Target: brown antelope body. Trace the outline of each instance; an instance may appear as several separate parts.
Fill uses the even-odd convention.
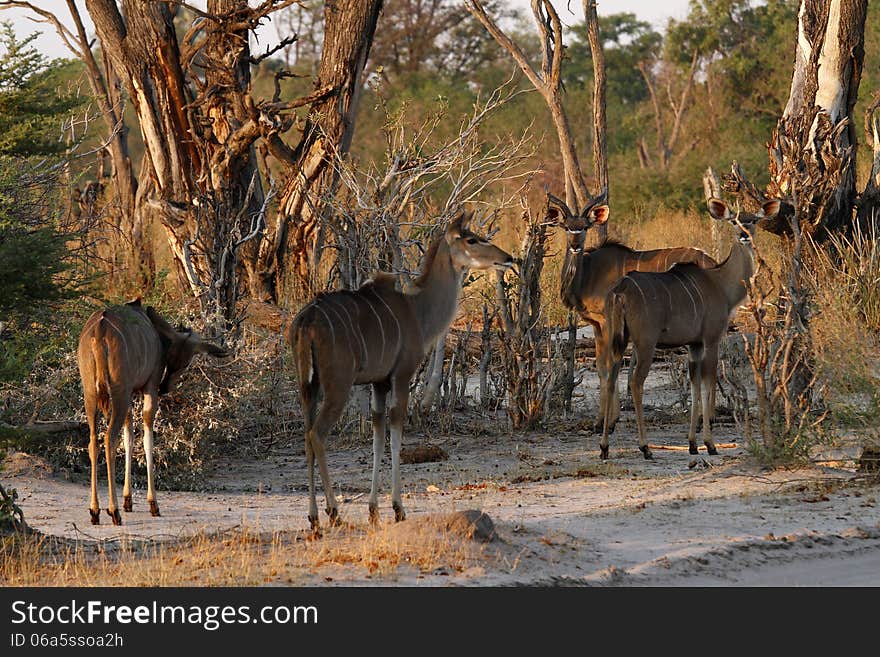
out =
[[[778,199],[765,202],[761,213],[754,215],[742,213],[734,217],[722,200],[709,199],[709,212],[715,219],[733,222],[738,236],[726,260],[713,268],[701,268],[692,264],[678,264],[667,272],[644,273],[630,272],[608,294],[605,311],[610,347],[608,351],[606,405],[611,403],[608,391],[616,386],[624,350],[632,340],[635,363],[630,384],[638,428],[639,447],[646,459],[653,457],[647,444],[642,402],[644,382],[650,368],[656,348],[687,346],[689,351],[689,372],[692,400],[690,425],[688,437],[690,454],[697,454],[696,435],[700,402],[703,410],[703,440],[710,455],[718,454],[711,437],[710,421],[713,410],[719,346],[732,315],[746,296],[745,281],[750,280],[755,270],[752,237],[756,222],[775,215],[780,207]],[[606,421],[600,445],[602,458],[608,458],[609,416],[615,409],[605,408]]]
[[[547,218],[560,223],[567,233],[567,248],[562,270],[560,296],[565,306],[575,311],[594,328],[596,361],[600,384],[599,414],[594,429],[597,433],[605,429],[605,395],[608,372],[605,365],[608,341],[606,328],[605,301],[608,292],[629,272],[654,272],[665,271],[679,263],[693,263],[700,267],[713,267],[717,263],[700,249],[685,247],[637,251],[615,242],[607,240],[599,247],[589,251],[584,250],[586,234],[591,228],[605,223],[609,215],[604,193],[595,199],[576,216],[561,199],[548,194]],[[612,431],[619,415],[618,392],[616,386],[611,389],[612,398],[610,405],[613,415],[609,420]]]
[[[325,442],[328,433],[339,419],[354,384],[372,384],[373,465],[369,509],[371,522],[378,519],[378,478],[385,437],[386,397],[391,394],[389,419],[392,469],[392,505],[397,521],[405,519],[401,496],[399,458],[403,427],[406,417],[410,382],[430,346],[449,327],[457,311],[463,273],[466,269],[509,268],[514,262],[509,254],[464,228],[464,215],[450,224],[426,255],[421,274],[411,291],[403,293],[395,290],[393,276],[382,274],[355,291],[338,291],[320,295],[301,310],[290,325],[287,337],[293,349],[305,421],[305,447],[309,476],[309,520],[313,529],[318,530],[318,516],[315,492],[314,463],[316,459],[323,483],[330,524],[338,521],[338,509],[326,461]]]
[[[139,300],[92,314],[85,324],[80,336],[77,355],[83,390],[86,415],[90,430],[91,496],[89,509],[92,524],[100,524],[100,512],[97,492],[98,414],[99,409],[108,421],[105,443],[108,478],[108,513],[116,526],[122,524],[115,493],[115,457],[121,429],[125,447],[124,511],[132,511],[130,479],[131,461],[130,406],[133,392],[143,393],[144,448],[147,468],[148,493],[147,498],[152,516],[160,516],[155,496],[153,469],[153,421],[158,405],[159,395],[167,392],[196,353],[206,353],[216,357],[227,356],[226,351],[201,339],[198,335],[189,330],[177,331],[150,307],[143,308]]]

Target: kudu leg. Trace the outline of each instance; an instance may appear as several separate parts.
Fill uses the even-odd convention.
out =
[[[714,412],[714,391],[717,384],[718,345],[707,346],[701,369],[701,376],[703,383],[702,399],[703,413],[703,439],[709,455],[717,455],[717,450],[711,435],[711,419]]]
[[[392,507],[395,513],[395,521],[403,521],[406,517],[402,502],[400,467],[400,452],[402,441],[403,428],[407,415],[409,388],[409,378],[395,379],[392,383],[392,390],[393,404],[389,414],[392,472]]]
[[[154,392],[146,392],[144,396],[143,412],[144,432],[143,442],[147,469],[147,482],[148,486],[147,499],[152,517],[160,517],[160,511],[156,500],[154,482],[154,471],[153,450],[154,444],[153,423],[158,405],[158,394]]]
[[[127,413],[120,413],[116,410],[121,404],[121,400],[113,399],[107,431],[105,435],[105,454],[108,478],[108,503],[107,512],[110,516],[114,525],[121,525],[122,521],[120,512],[117,505],[115,490],[115,464],[120,432],[125,421]]]
[[[385,440],[385,420],[388,386],[384,384],[373,384],[371,408],[373,435],[373,466],[369,506],[370,523],[377,523],[379,519],[378,506],[378,497],[379,475]]]
[[[650,349],[646,348],[640,349],[634,346],[634,350],[639,352],[636,365],[633,369],[632,377],[630,386],[637,423],[639,447],[647,461],[654,458],[647,443],[643,404],[643,395],[644,383],[653,360],[655,347],[651,345]]]
[[[613,429],[610,419],[613,412],[611,406],[614,402],[616,396],[611,392],[617,389],[619,375],[622,364],[622,359],[612,364],[608,368],[609,372],[603,383],[603,387],[605,388],[603,397],[605,402],[602,415],[604,419],[602,438],[600,442],[600,455],[603,460],[607,460],[609,457],[608,438]]]
[[[606,424],[605,419],[609,408],[611,413],[609,417],[608,430],[612,434],[619,418],[620,406],[617,384],[609,388],[605,385],[609,373],[608,354],[610,350],[605,331],[601,326],[593,325],[594,330],[597,374],[600,382],[600,395],[598,416],[594,425],[594,433],[604,433]],[[611,390],[611,400],[605,399],[609,389]]]
[[[325,389],[323,402],[320,410],[317,414],[314,425],[311,430],[306,432],[306,438],[310,443],[314,458],[317,462],[325,493],[326,507],[330,525],[337,525],[339,521],[338,503],[333,489],[333,485],[326,460],[325,440],[329,432],[337,422],[343,411],[351,390],[350,383],[347,387],[335,389],[330,393]],[[313,523],[313,528],[317,528],[316,519]],[[310,500],[310,514],[312,513]],[[315,519],[317,513],[315,508]]]
[[[693,455],[698,454],[698,449],[696,443],[696,431],[700,413],[699,412],[701,396],[701,371],[704,354],[703,346],[689,346],[689,352],[688,369],[691,391],[691,413],[689,430],[688,435],[689,453]]]
[[[123,493],[123,510],[126,512],[132,512],[131,481],[132,441],[131,432],[131,421],[130,414],[127,414],[123,428],[123,442],[125,450],[125,469]]]
[[[100,510],[97,490],[98,444],[99,437],[97,430],[98,416],[96,407],[89,408],[87,405],[86,415],[90,430],[89,451],[89,455],[91,466],[91,486],[89,511],[91,524],[95,525],[100,524]]]
[[[304,442],[309,484],[309,503],[308,518],[312,532],[317,532],[319,528],[319,522],[315,487],[314,454],[312,449],[310,435],[313,430],[316,415],[317,401],[317,387],[308,382],[300,383],[300,398],[304,416],[305,429]]]

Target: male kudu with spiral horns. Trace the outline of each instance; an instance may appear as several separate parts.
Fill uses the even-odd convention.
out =
[[[593,430],[600,434],[605,428],[605,409],[609,406],[613,415],[609,419],[609,427],[612,431],[619,415],[619,401],[616,386],[611,390],[612,397],[610,405],[605,400],[607,376],[606,357],[608,346],[605,310],[605,299],[609,291],[629,272],[655,272],[667,270],[679,263],[693,263],[700,267],[712,267],[717,263],[700,249],[686,247],[668,248],[644,251],[636,251],[610,239],[591,250],[585,251],[586,235],[590,230],[607,222],[610,212],[606,201],[608,193],[604,192],[591,201],[578,213],[573,212],[566,203],[548,193],[546,215],[549,220],[557,222],[567,232],[567,245],[561,278],[560,296],[564,305],[575,311],[592,326],[595,338],[596,364],[600,382],[600,396],[598,417]]]

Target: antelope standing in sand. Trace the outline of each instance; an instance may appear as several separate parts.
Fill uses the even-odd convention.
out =
[[[712,267],[717,263],[700,249],[686,247],[636,251],[609,239],[593,250],[584,252],[586,234],[592,228],[606,223],[610,212],[604,193],[594,199],[577,215],[561,200],[548,193],[547,218],[558,223],[567,231],[567,248],[562,270],[560,294],[565,306],[575,311],[593,327],[595,338],[596,364],[600,382],[599,414],[593,431],[602,432],[605,426],[605,401],[607,372],[605,355],[607,350],[605,299],[609,291],[629,272],[652,272],[665,271],[678,263],[693,263],[701,267]],[[615,385],[611,390],[612,397],[610,405],[613,415],[609,420],[612,431],[619,415],[618,391]]]
[[[339,419],[354,384],[372,384],[373,464],[369,508],[371,522],[378,521],[378,478],[385,437],[386,397],[391,392],[391,406],[389,415],[392,471],[392,504],[397,522],[405,518],[401,497],[400,450],[411,380],[430,346],[448,329],[457,311],[463,272],[468,269],[506,269],[513,265],[513,257],[465,228],[466,218],[463,213],[448,226],[427,252],[420,275],[411,291],[400,292],[395,289],[393,275],[380,273],[356,291],[341,290],[320,295],[301,310],[290,325],[287,335],[294,354],[305,421],[305,447],[309,476],[309,522],[316,532],[319,525],[315,492],[314,463],[316,459],[323,483],[330,524],[338,522],[338,509],[326,461],[325,442],[328,433]],[[319,394],[323,397],[319,410]]]
[[[160,516],[154,488],[153,461],[153,423],[160,395],[167,393],[196,353],[205,353],[215,357],[226,357],[226,351],[206,341],[189,329],[177,331],[150,307],[143,308],[138,300],[124,305],[96,312],[87,320],[80,336],[77,355],[83,390],[86,415],[90,431],[89,453],[91,464],[91,496],[89,509],[92,524],[100,524],[100,511],[97,493],[98,409],[107,417],[108,426],[105,438],[105,451],[108,475],[108,513],[116,526],[122,524],[115,493],[115,458],[121,428],[125,449],[125,475],[123,493],[123,507],[126,512],[132,511],[130,477],[132,448],[129,411],[133,392],[143,393],[144,450],[147,468],[147,498],[152,516]]]
[[[701,400],[703,411],[703,439],[709,454],[716,455],[717,451],[711,437],[710,421],[713,410],[719,346],[730,319],[746,295],[746,283],[755,273],[753,235],[756,222],[777,215],[780,205],[780,200],[767,200],[758,214],[738,213],[735,217],[722,200],[708,199],[709,212],[716,220],[729,221],[735,226],[737,239],[724,262],[712,268],[704,269],[692,264],[680,264],[663,273],[628,273],[607,295],[605,311],[610,346],[608,357],[606,387],[615,389],[624,350],[632,340],[635,364],[630,383],[638,428],[639,447],[646,459],[653,458],[647,443],[643,411],[643,386],[657,347],[688,347],[692,403],[688,440],[690,454],[697,454],[696,431]],[[614,410],[606,407],[604,428],[600,446],[603,459],[608,457],[609,416]],[[611,397],[607,389],[604,398],[609,405]]]

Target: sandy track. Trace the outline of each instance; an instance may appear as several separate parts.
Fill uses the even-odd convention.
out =
[[[450,454],[449,461],[403,466],[404,500],[411,519],[438,512],[478,508],[492,516],[501,539],[487,546],[480,566],[460,573],[420,574],[400,571],[381,582],[397,584],[524,585],[836,585],[841,586],[880,585],[880,515],[877,511],[878,483],[866,482],[854,472],[853,447],[838,453],[837,462],[765,473],[739,447],[723,450],[718,457],[692,457],[685,451],[656,450],[654,462],[645,462],[626,433],[611,442],[612,460],[599,462],[595,438],[583,434],[498,436],[485,438],[458,435],[433,440]],[[88,486],[22,467],[3,473],[4,483],[18,489],[28,522],[43,532],[91,541],[131,536],[163,540],[242,525],[264,531],[306,530],[305,461],[299,453],[277,453],[258,461],[218,463],[206,483],[214,492],[159,491],[162,518],[150,518],[142,490],[135,490],[135,511],[124,515],[124,527],[113,527],[106,516],[98,528],[87,523]],[[369,447],[332,450],[329,463],[341,491],[343,517],[349,522],[366,524]],[[354,568],[333,570],[334,584],[376,584],[376,579]],[[649,438],[653,444],[682,445],[682,426],[652,431]],[[736,443],[734,429],[721,427],[716,433],[717,442]],[[383,519],[390,519],[386,472]],[[304,583],[324,582],[320,571]]]

